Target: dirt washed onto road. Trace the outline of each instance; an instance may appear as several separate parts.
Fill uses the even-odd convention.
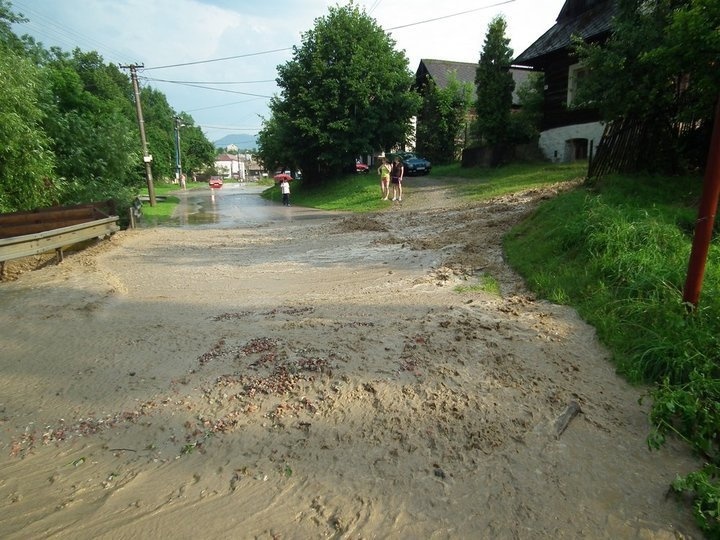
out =
[[[631,387],[615,375],[607,352],[573,310],[534,299],[502,258],[501,236],[553,190],[507,196],[484,204],[461,205],[434,179],[407,181],[406,201],[378,214],[267,224],[249,229],[146,229],[119,233],[106,243],[0,285],[2,353],[0,357],[0,530],[3,538],[519,538],[700,538],[687,508],[665,494],[675,474],[692,470],[697,464],[684,448],[673,445],[651,454],[646,447],[647,405],[637,404],[644,389]],[[501,296],[470,289],[485,273],[500,281]]]

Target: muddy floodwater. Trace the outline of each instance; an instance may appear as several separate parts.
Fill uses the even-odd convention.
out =
[[[1,540],[239,539],[328,539],[687,540],[702,538],[687,504],[667,494],[674,478],[702,467],[702,461],[677,440],[650,453],[647,388],[630,385],[617,374],[609,352],[575,310],[537,298],[504,259],[503,237],[541,203],[569,186],[549,186],[478,202],[460,198],[447,177],[408,178],[402,204],[389,201],[376,212],[335,214],[303,208],[261,198],[262,187],[232,183],[212,192],[207,186],[182,193],[174,225],[123,230],[94,245],[0,284],[0,533]],[[498,284],[498,291],[485,290],[487,276]]]
[[[279,201],[272,201],[262,198],[260,194],[268,187],[250,183],[229,183],[218,189],[207,189],[180,191],[173,194],[181,199],[171,219],[163,221],[163,225],[184,227],[208,226],[226,228],[248,227],[286,221],[311,220],[320,220],[339,215],[332,212],[294,206],[286,207]],[[144,219],[145,225],[154,226],[154,222]]]

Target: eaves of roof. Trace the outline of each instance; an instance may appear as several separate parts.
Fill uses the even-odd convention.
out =
[[[475,79],[478,63],[472,63],[430,59],[422,59],[418,68],[419,73],[423,66],[435,83],[440,88],[446,88],[449,81],[453,74],[457,81],[463,83],[469,83],[475,87]],[[519,104],[519,99],[517,95],[517,90],[521,84],[525,81],[531,72],[530,69],[514,66],[510,68],[515,84],[515,90],[513,93],[513,104]]]
[[[602,3],[573,18],[559,19],[554,26],[547,31],[515,59],[513,63],[518,65],[537,66],[539,58],[556,51],[567,48],[571,45],[573,36],[578,36],[585,40],[591,40],[611,31],[613,19],[618,11],[616,3],[611,0]]]

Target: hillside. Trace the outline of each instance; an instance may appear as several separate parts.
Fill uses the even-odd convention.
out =
[[[216,148],[225,148],[232,144],[236,145],[240,149],[255,149],[257,146],[256,135],[240,134],[229,134],[213,142]]]

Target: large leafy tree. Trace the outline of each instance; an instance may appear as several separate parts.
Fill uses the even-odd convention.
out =
[[[629,120],[649,126],[653,144],[649,147],[679,154],[675,156],[659,156],[644,160],[648,163],[659,163],[686,159],[701,165],[706,155],[709,129],[720,86],[720,5],[717,0],[618,0],[619,10],[610,39],[604,44],[578,44],[578,54],[589,69],[589,74],[580,90],[579,98],[598,108],[606,122]],[[700,128],[684,131],[692,136],[690,140],[677,139],[666,141],[670,125]],[[683,150],[697,148],[700,153],[693,158],[692,153]]]
[[[391,148],[407,140],[411,130],[410,119],[419,109],[419,96],[411,91],[412,78],[404,52],[395,51],[395,43],[375,21],[353,4],[331,7],[327,16],[316,19],[314,28],[303,34],[302,46],[294,48],[292,60],[278,67],[278,83],[282,93],[270,101],[271,118],[265,122],[258,139],[258,155],[269,169],[279,166],[300,167],[307,182],[314,183],[337,173],[358,155]]]
[[[206,169],[213,163],[215,155],[215,149],[212,143],[208,141],[201,129],[195,125],[193,118],[187,113],[178,113],[170,106],[164,93],[150,87],[146,87],[141,90],[142,106],[149,151],[153,156],[153,175],[157,178],[169,179],[175,177],[176,169],[175,127],[179,118],[180,130],[179,136],[180,142],[181,166],[185,174]]]
[[[493,19],[489,25],[478,64],[475,80],[477,91],[475,134],[478,143],[490,146],[500,145],[507,142],[512,102],[512,94],[515,84],[510,70],[513,52],[509,45],[510,40],[506,36],[507,25],[505,20],[501,15]]]
[[[105,63],[99,53],[76,50],[69,54],[55,47],[48,50],[27,36],[18,37],[12,32],[11,24],[25,21],[21,14],[14,14],[7,0],[0,0],[0,76],[4,82],[0,96],[0,211],[25,210],[53,204],[79,203],[114,198],[120,207],[129,203],[144,179],[132,88],[128,76],[113,65]],[[142,94],[147,112],[145,123],[152,149],[159,157],[160,177],[172,175],[174,164],[174,114],[163,94],[150,90]],[[194,168],[213,162],[214,149],[200,129],[194,126],[191,117],[185,116],[182,121],[188,126],[183,139],[186,162]]]
[[[50,142],[41,125],[45,115],[41,104],[47,100],[44,89],[42,72],[24,53],[24,45],[12,32],[10,27],[12,23],[24,21],[22,17],[13,13],[5,1],[0,0],[0,78],[3,82],[0,96],[0,212],[30,209],[52,203],[56,200],[58,190],[51,180],[54,160],[50,147]]]
[[[467,123],[468,114],[472,100],[473,89],[471,84],[458,81],[456,76],[451,75],[445,88],[439,88],[432,79],[428,80],[421,90],[423,98],[422,108],[419,116],[416,146],[417,152],[436,163],[449,163],[457,159],[462,146],[466,139]]]
[[[140,93],[145,124],[145,129],[149,151],[153,157],[153,177],[167,179],[175,176],[175,144],[174,140],[175,112],[169,104],[165,95],[161,92],[151,87],[143,87]]]
[[[135,170],[134,163],[138,161],[138,152],[134,143],[130,99],[132,90],[126,77],[113,66],[106,65],[96,52],[85,53],[77,49],[71,54],[52,48],[46,68],[46,78],[53,97],[45,124],[46,131],[53,140],[53,148],[56,158],[56,175],[63,184],[63,203],[77,203],[93,199],[108,198],[118,194],[124,188],[138,187],[141,178]]]

